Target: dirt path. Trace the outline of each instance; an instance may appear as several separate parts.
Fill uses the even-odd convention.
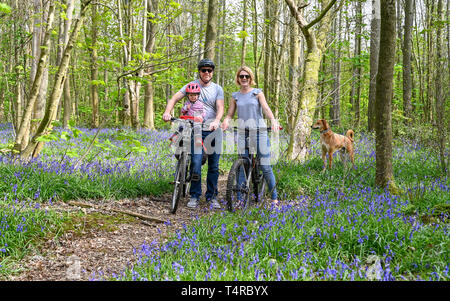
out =
[[[84,202],[122,210],[126,210],[155,217],[168,222],[164,223],[148,222],[142,223],[135,218],[92,208],[83,208],[69,205],[61,202],[53,205],[52,209],[63,212],[79,213],[80,218],[74,222],[73,229],[66,231],[57,239],[51,238],[36,250],[22,260],[17,267],[21,272],[10,276],[7,280],[45,280],[49,281],[70,280],[88,280],[98,276],[100,272],[109,275],[122,273],[127,265],[131,265],[136,259],[134,250],[138,249],[145,243],[151,243],[152,241],[165,242],[171,234],[192,222],[195,218],[216,212],[207,206],[203,199],[200,203],[199,208],[193,209],[186,208],[187,198],[182,201],[175,215],[168,213],[170,194],[159,197],[144,198],[133,200],[122,200],[104,203],[82,201]],[[223,199],[225,191],[226,175],[220,175],[219,180],[219,200]]]

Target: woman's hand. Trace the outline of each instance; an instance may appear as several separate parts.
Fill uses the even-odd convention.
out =
[[[280,128],[280,126],[277,120],[276,119],[272,119],[271,122],[271,124],[272,132],[277,133],[279,132]]]

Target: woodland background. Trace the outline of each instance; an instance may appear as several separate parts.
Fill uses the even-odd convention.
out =
[[[448,154],[449,106],[449,2],[441,0],[384,0],[380,1],[294,0],[178,0],[0,0],[0,279],[55,279],[62,280],[67,272],[67,258],[74,254],[83,261],[84,279],[163,280],[449,280],[450,262]],[[197,211],[206,214],[200,217],[182,204],[174,216],[167,213],[176,161],[167,139],[173,134],[161,117],[168,99],[182,86],[197,77],[197,62],[206,56],[216,62],[213,80],[224,87],[226,104],[237,87],[233,79],[239,65],[251,66],[273,112],[283,125],[280,148],[287,153],[273,166],[282,207],[255,207],[247,212],[209,211],[206,204]],[[336,134],[355,129],[355,166],[350,169],[336,159],[332,170],[323,171],[319,133],[310,131],[315,118],[327,118]],[[152,238],[144,243],[141,235],[129,244],[137,227],[136,220],[94,209],[87,211],[68,204],[77,199],[96,205],[116,206],[159,217],[165,235],[154,225],[141,231]],[[134,247],[129,256],[124,247],[141,246],[135,266],[112,264],[107,258],[129,259],[137,255]],[[61,245],[75,246],[73,241],[90,242],[91,236],[105,238],[106,245],[60,249]],[[221,178],[225,178],[237,155],[223,154],[220,159]],[[100,268],[108,272],[114,266],[116,274],[95,274]],[[118,239],[116,226],[127,226]]]
[[[169,1],[165,0],[68,1],[12,1],[3,1],[0,7],[1,52],[0,57],[0,122],[12,122],[16,134],[14,148],[24,158],[38,155],[45,139],[54,124],[62,126],[114,127],[120,126],[151,129],[165,127],[160,117],[167,100],[183,85],[196,77],[196,64],[203,56],[213,59],[217,64],[214,80],[224,87],[226,99],[237,89],[234,80],[235,70],[241,65],[249,65],[256,73],[256,87],[262,88],[275,115],[285,127],[290,139],[287,155],[292,159],[303,159],[309,143],[310,127],[314,118],[326,118],[334,126],[371,132],[375,131],[376,101],[376,79],[378,64],[390,59],[379,54],[380,24],[380,1],[312,1],[250,0]],[[393,36],[395,53],[391,95],[386,95],[390,104],[389,122],[381,122],[395,134],[422,135],[441,150],[442,167],[445,171],[445,139],[448,128],[449,37],[448,2],[428,0],[381,1],[392,6],[395,29],[386,34]],[[309,37],[314,35],[316,52],[311,51]],[[292,7],[298,7],[298,19]]]

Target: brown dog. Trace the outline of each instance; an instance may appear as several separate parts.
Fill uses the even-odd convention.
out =
[[[347,131],[345,136],[333,132],[325,119],[319,119],[311,128],[320,130],[320,137],[322,148],[322,157],[324,164],[324,171],[326,168],[326,154],[328,154],[329,167],[331,170],[332,164],[332,158],[335,151],[341,150],[350,157],[350,159],[354,168],[354,131],[350,129]],[[344,159],[341,152],[341,161]]]

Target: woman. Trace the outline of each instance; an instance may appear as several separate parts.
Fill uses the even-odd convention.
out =
[[[267,127],[262,114],[263,111],[265,115],[271,122],[272,130],[277,133],[279,129],[279,125],[269,107],[262,91],[252,87],[254,76],[250,68],[246,66],[242,66],[237,70],[235,81],[240,87],[240,91],[232,93],[232,97],[227,115],[224,120],[221,126],[223,130],[226,130],[237,109],[238,120],[240,124],[244,123],[248,127],[252,127],[258,129]],[[271,192],[272,205],[278,205],[278,200],[277,195],[275,178],[270,163],[270,150],[270,142],[266,131],[256,131],[257,152],[261,159],[261,169],[265,179]],[[243,139],[238,139],[238,145],[244,144]],[[246,150],[244,155],[248,157],[248,151]]]

